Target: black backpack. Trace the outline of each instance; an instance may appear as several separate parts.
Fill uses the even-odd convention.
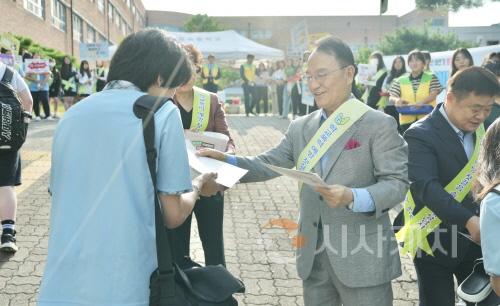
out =
[[[5,151],[17,151],[22,146],[26,139],[27,129],[27,125],[24,121],[24,117],[25,115],[19,98],[12,85],[12,80],[14,73],[10,67],[6,67],[5,73],[0,83],[0,152]]]

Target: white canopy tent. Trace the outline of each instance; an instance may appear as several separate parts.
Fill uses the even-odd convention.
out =
[[[248,54],[253,54],[257,60],[276,60],[283,59],[285,55],[283,51],[260,44],[245,37],[232,30],[227,31],[211,32],[169,32],[170,35],[182,43],[192,43],[202,52],[205,57],[212,53],[215,56],[217,60],[231,60],[233,61],[245,59]]]

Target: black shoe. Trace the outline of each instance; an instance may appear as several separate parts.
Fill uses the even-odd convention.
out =
[[[0,251],[6,252],[9,253],[14,253],[18,251],[18,247],[16,244],[15,231],[12,235],[12,233],[6,233],[2,234],[1,239]]]

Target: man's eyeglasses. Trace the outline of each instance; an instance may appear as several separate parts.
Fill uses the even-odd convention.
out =
[[[349,65],[345,66],[344,66],[337,69],[320,71],[312,75],[310,74],[306,74],[304,77],[304,79],[308,82],[312,82],[310,81],[314,80],[319,83],[320,83],[324,82],[327,77],[335,72],[342,70],[349,66]]]

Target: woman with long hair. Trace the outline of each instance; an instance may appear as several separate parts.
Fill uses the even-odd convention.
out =
[[[377,109],[377,105],[378,105],[382,96],[380,95],[384,81],[387,75],[387,70],[384,63],[382,52],[376,51],[371,54],[369,58],[369,62],[377,67],[376,73],[371,80],[376,83],[372,86],[367,86],[363,95],[362,100],[368,104],[371,108]]]
[[[49,88],[49,99],[53,101],[54,109],[52,117],[54,118],[58,118],[57,113],[58,107],[61,101],[60,99],[62,91],[61,90],[61,75],[60,71],[56,66],[56,62],[52,57],[49,61],[49,64],[52,69],[51,71],[52,71],[53,80]],[[50,105],[50,100],[49,103]]]
[[[83,60],[80,65],[78,76],[78,84],[79,82],[78,90],[79,96],[82,98],[88,97],[90,95],[94,92],[94,84],[93,75],[90,69],[90,67],[88,62],[89,61]]]
[[[500,231],[500,131],[500,119],[497,119],[486,132],[479,155],[477,172],[478,176],[476,185],[477,199],[481,201],[480,225],[481,241],[485,271],[491,276],[491,284],[496,294],[500,296],[500,246],[498,238]]]
[[[469,51],[465,48],[460,48],[454,51],[452,58],[452,68],[450,76],[450,78],[458,71],[469,67],[474,65],[474,62],[472,56]]]
[[[201,64],[203,57],[200,51],[193,44],[186,44],[184,48],[193,67],[193,73],[188,82],[178,88],[174,97],[174,101],[180,112],[183,128],[187,130],[214,132],[224,134],[229,137],[226,152],[234,154],[235,147],[229,133],[228,127],[222,105],[216,94],[207,91],[194,85],[198,74],[201,72]],[[224,197],[222,191],[210,197],[202,197],[197,201],[193,211],[197,221],[199,235],[204,251],[206,265],[225,265],[223,233]],[[174,230],[173,240],[174,250],[174,261],[181,266],[190,266],[190,244],[192,215],[191,213],[184,223]],[[202,110],[209,108],[207,113]]]
[[[69,56],[64,56],[61,68],[61,82],[63,93],[63,101],[65,110],[68,110],[74,103],[77,92],[77,74],[73,67],[71,60]]]

